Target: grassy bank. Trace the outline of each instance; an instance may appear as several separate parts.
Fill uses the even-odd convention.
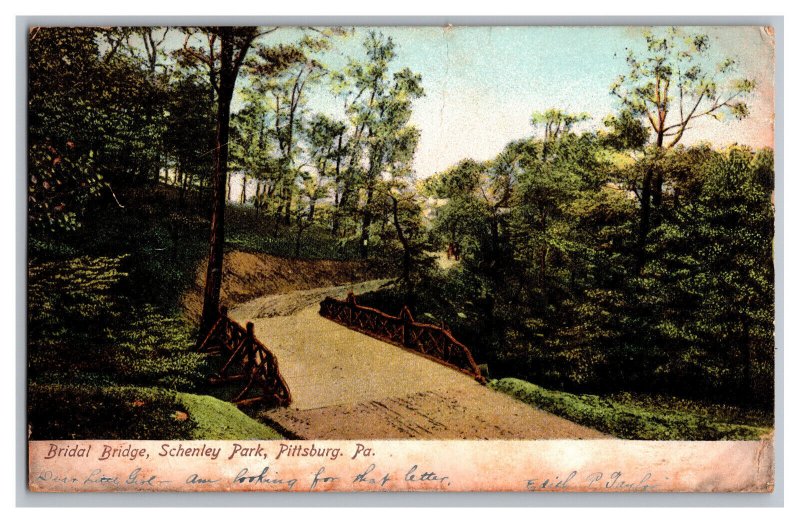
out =
[[[277,256],[310,260],[318,260],[322,259],[343,261],[360,259],[357,238],[340,239],[330,234],[330,230],[317,224],[305,226],[300,235],[300,241],[298,245],[298,229],[296,224],[286,225],[272,215],[257,212],[252,206],[246,206],[229,204],[226,210],[227,229],[226,242],[230,247],[251,252],[263,253]]]
[[[661,398],[657,400],[622,394],[606,398],[594,395],[579,395],[545,389],[534,384],[513,378],[505,378],[488,383],[491,388],[510,395],[528,404],[578,423],[624,439],[653,440],[755,440],[772,430],[772,421],[755,413],[744,414],[728,407],[701,404],[684,400]],[[736,421],[746,419],[753,424],[743,424]]]
[[[231,404],[209,396],[181,393],[158,387],[124,386],[99,387],[90,385],[32,384],[28,392],[28,422],[31,439],[186,439],[190,440],[209,439],[282,439],[281,435],[244,414]]]

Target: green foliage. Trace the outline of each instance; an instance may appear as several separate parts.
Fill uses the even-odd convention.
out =
[[[210,370],[203,355],[194,351],[194,326],[187,324],[175,309],[177,299],[194,276],[193,268],[204,251],[205,235],[190,212],[168,211],[176,201],[152,194],[147,201],[132,192],[122,194],[131,209],[123,212],[114,205],[93,211],[96,217],[79,230],[56,241],[32,240],[29,279],[29,311],[28,376],[30,387],[29,415],[34,438],[249,439],[273,439],[280,436],[230,405],[206,396],[186,395],[186,391],[204,392]],[[130,251],[134,254],[104,256],[93,254]],[[189,420],[179,421],[177,412],[186,412]]]
[[[32,341],[53,344],[63,344],[71,341],[70,334],[81,337],[89,333],[98,335],[90,326],[113,322],[119,315],[120,302],[118,288],[121,279],[127,276],[120,268],[125,256],[111,257],[96,257],[84,256],[67,260],[38,263],[32,262],[29,267],[28,278],[29,328]]]
[[[156,147],[164,130],[165,79],[132,55],[111,52],[98,44],[99,34],[111,35],[114,31],[91,28],[39,27],[29,33],[29,82],[28,125],[30,184],[29,197],[35,213],[32,224],[49,230],[53,226],[69,229],[76,227],[85,207],[110,182],[130,183],[133,178],[156,179],[160,150]]]
[[[774,331],[772,247],[772,152],[735,148],[723,155],[705,145],[689,148],[678,147],[631,164],[630,170],[653,169],[661,174],[667,189],[648,240],[648,261],[639,275],[637,267],[638,200],[602,140],[588,133],[580,136],[566,134],[549,144],[548,153],[538,139],[511,143],[495,160],[481,164],[465,161],[425,182],[426,193],[446,200],[433,219],[432,234],[440,246],[453,242],[461,246],[462,260],[446,272],[430,276],[407,301],[416,305],[415,312],[445,322],[490,368],[493,375],[518,377],[563,390],[605,392],[624,390],[722,399],[769,410],[773,397]],[[398,298],[385,289],[368,299],[399,307]]]
[[[745,400],[754,395],[757,402],[771,403],[774,353],[774,281],[772,256],[773,210],[770,199],[772,188],[764,185],[753,154],[748,150],[732,149],[728,154],[715,157],[706,167],[698,198],[665,214],[661,225],[651,232],[651,258],[642,275],[643,305],[652,308],[654,338],[658,345],[669,349],[671,355],[656,367],[655,376],[680,374],[698,381],[699,387]]]
[[[95,385],[124,384],[161,387],[174,390],[195,390],[204,383],[209,373],[204,356],[193,351],[192,329],[179,318],[164,316],[146,307],[140,309],[131,309],[116,319],[125,323],[117,327],[84,323],[86,330],[77,330],[75,325],[62,327],[63,337],[51,339],[41,337],[32,330],[29,345],[29,381],[37,383],[65,383]]]
[[[97,197],[105,186],[102,175],[98,173],[94,167],[92,152],[82,154],[74,151],[74,142],[68,140],[60,152],[52,144],[32,143],[28,150],[28,221],[31,228],[51,232],[73,230],[79,226],[84,209],[92,199]]]
[[[623,110],[617,115],[608,116],[603,122],[608,130],[600,135],[601,141],[604,145],[621,151],[642,149],[649,140],[650,129],[629,110]]]
[[[101,387],[69,384],[32,384],[28,392],[28,422],[31,432],[30,439],[114,439],[169,440],[284,439],[276,431],[254,420],[229,403],[207,396],[175,392],[152,387],[112,386]]]
[[[771,426],[755,426],[729,422],[711,417],[709,409],[687,408],[678,402],[679,408],[673,409],[660,405],[645,404],[622,397],[611,399],[593,395],[578,395],[549,390],[524,381],[512,378],[505,378],[488,383],[491,388],[510,395],[528,404],[620,438],[642,440],[753,440],[761,438],[772,430]]]
[[[98,387],[67,384],[30,384],[28,390],[28,421],[31,439],[43,440],[76,439],[135,439],[150,440],[191,439],[197,424],[192,419],[181,421],[177,420],[175,414],[183,408],[173,392],[155,388],[135,387]]]
[[[174,390],[194,390],[204,383],[211,370],[205,363],[205,356],[194,351],[193,331],[182,318],[164,316],[146,307],[129,315],[129,322],[121,332],[115,336],[113,343],[104,356],[109,373],[113,373],[118,383],[132,383],[151,384]]]
[[[352,260],[360,258],[357,240],[337,237],[331,234],[329,230],[314,224],[304,230],[302,243],[298,254],[295,243],[296,226],[287,226],[257,213],[251,206],[230,206],[228,210],[229,218],[228,223],[229,227],[226,242],[229,247],[252,252],[259,252],[289,258],[345,260]]]
[[[535,129],[541,127],[544,131],[544,141],[556,140],[564,134],[569,133],[574,125],[590,119],[590,115],[586,113],[571,114],[557,108],[552,108],[542,112],[534,112],[531,118],[531,122]]]
[[[165,153],[171,158],[175,181],[184,193],[196,179],[202,184],[211,178],[213,166],[208,152],[213,150],[215,133],[215,114],[212,93],[212,88],[204,77],[185,72],[171,83],[166,103],[166,127],[163,137]]]
[[[193,35],[182,48],[168,55],[163,46],[170,28],[37,28],[29,35],[29,376],[38,388],[74,384],[71,397],[82,405],[89,392],[108,409],[124,399],[110,388],[118,384],[195,392],[207,374],[203,358],[189,350],[194,333],[175,314],[179,298],[195,278],[194,269],[207,252],[209,184],[213,168],[216,106],[221,99],[219,56],[204,45],[219,47],[222,35],[239,50],[255,46],[241,64],[248,77],[230,135],[231,166],[258,185],[255,193],[227,209],[227,246],[290,257],[340,259],[367,258],[403,283],[363,297],[366,302],[393,313],[406,304],[425,321],[446,324],[496,376],[514,376],[561,389],[582,392],[632,392],[711,397],[768,410],[773,399],[774,334],[774,269],[772,263],[774,161],[772,151],[737,148],[721,153],[704,144],[687,148],[677,144],[698,117],[747,117],[746,97],[756,88],[753,80],[737,78],[732,58],[710,67],[710,38],[673,28],[644,34],[644,50],[630,52],[627,73],[611,86],[622,106],[601,131],[576,133],[576,125],[589,117],[554,108],[533,115],[532,122],[545,136],[515,140],[489,161],[465,160],[420,184],[412,168],[420,131],[410,124],[414,101],[425,94],[421,76],[400,64],[397,42],[377,32],[368,33],[360,56],[351,56],[342,70],[329,70],[319,57],[339,30],[303,31],[295,42],[269,46],[269,39],[253,41],[255,28],[183,29]],[[633,427],[630,434],[736,436],[738,429],[700,426],[694,421],[652,420],[624,401],[633,410],[611,425]],[[328,87],[344,109],[342,120],[310,112],[308,86]],[[229,417],[212,402],[189,398],[205,428],[193,432],[210,433],[216,420]],[[454,248],[461,256],[448,270],[436,270],[432,251]],[[161,420],[173,406],[158,395]],[[226,71],[226,89],[233,91],[235,70]],[[119,404],[127,420],[139,412]]]
[[[731,58],[724,59],[715,67],[709,63],[711,41],[707,34],[689,33],[680,28],[672,27],[644,31],[643,35],[646,51],[638,52],[629,48],[627,58],[628,72],[618,77],[611,86],[611,93],[618,97],[624,111],[649,123],[655,133],[657,146],[673,147],[678,144],[694,120],[706,116],[718,119],[728,114],[740,120],[750,113],[745,99],[755,90],[755,80],[744,78],[731,78],[736,71],[736,62]]]

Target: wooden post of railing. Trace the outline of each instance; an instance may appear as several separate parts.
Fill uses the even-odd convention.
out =
[[[414,321],[413,317],[408,307],[404,306],[401,311],[399,316],[402,321],[403,343],[404,346],[408,347],[412,347],[412,337],[411,335],[412,325]]]
[[[246,352],[249,365],[257,365],[255,354],[255,347],[254,324],[251,322],[247,322],[246,327]]]
[[[349,291],[347,296],[348,312],[348,325],[353,325],[353,314],[355,309],[356,303],[356,299],[354,293],[351,291]]]

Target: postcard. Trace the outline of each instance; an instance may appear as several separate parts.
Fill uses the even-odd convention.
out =
[[[775,31],[769,26],[467,26],[303,27],[299,26],[107,27],[30,26],[27,37],[27,387],[28,489],[35,492],[232,491],[773,492],[775,480]]]

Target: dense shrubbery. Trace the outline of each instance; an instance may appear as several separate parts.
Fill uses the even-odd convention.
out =
[[[679,408],[671,409],[668,404],[642,406],[634,400],[610,399],[592,395],[577,395],[549,390],[518,379],[506,378],[490,382],[489,387],[513,396],[531,405],[620,438],[646,440],[738,440],[757,439],[770,431],[771,420],[759,419],[760,425],[754,426],[717,418],[711,413],[693,405],[688,407],[685,402],[679,402]]]
[[[174,392],[156,388],[111,386],[105,387],[65,384],[53,384],[43,385],[34,383],[29,386],[28,397],[28,422],[32,439],[190,439],[196,423],[191,420],[177,421],[174,414],[183,408],[177,400]]]
[[[203,356],[191,351],[192,344],[191,329],[181,319],[161,313],[151,306],[130,304],[120,293],[120,287],[127,275],[119,270],[125,258],[87,257],[31,264],[29,274],[29,378],[36,383],[64,383],[157,385],[177,390],[194,390],[207,374]]]
[[[144,204],[141,190],[119,194],[129,206],[123,209],[112,202],[89,209],[91,219],[80,229],[62,234],[56,242],[34,232],[30,242],[28,332],[29,421],[33,438],[116,438],[165,439],[274,437],[274,433],[229,405],[217,405],[213,398],[183,394],[176,400],[176,391],[202,391],[210,372],[203,356],[193,350],[196,327],[185,322],[175,304],[192,279],[206,239],[191,211],[168,211],[174,203],[160,194],[151,194]],[[180,410],[190,412],[189,420],[177,421],[174,414]]]

